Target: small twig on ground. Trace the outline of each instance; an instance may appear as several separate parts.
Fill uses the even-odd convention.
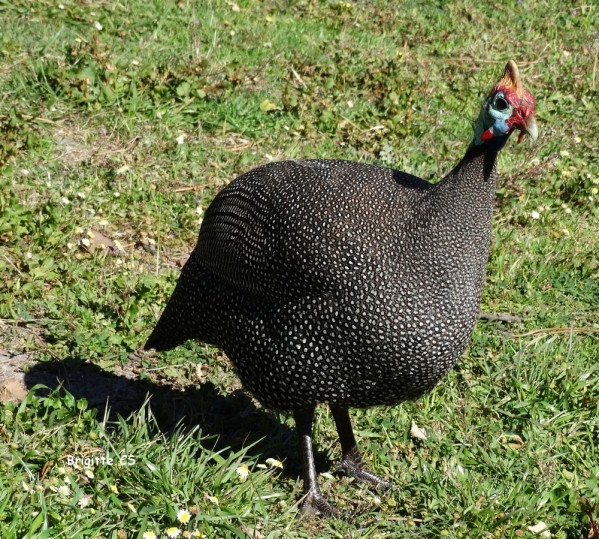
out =
[[[294,77],[300,84],[304,89],[307,89],[307,85],[303,80],[301,77],[294,68],[293,66],[290,66],[290,70]]]
[[[511,334],[510,337],[515,338],[521,338],[534,335],[545,334],[558,334],[581,333],[599,333],[599,328],[544,328],[530,331],[525,333],[517,334]]]
[[[508,313],[491,313],[483,312],[479,314],[479,319],[491,321],[497,321],[507,323],[518,323],[522,322],[522,319],[516,316],[512,315]]]
[[[174,189],[174,192],[177,193],[193,191],[197,191],[202,187],[199,185],[187,185],[189,186],[185,186]]]

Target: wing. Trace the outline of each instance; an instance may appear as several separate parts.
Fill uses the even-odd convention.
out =
[[[405,198],[419,196],[431,185],[421,179],[386,168],[343,161],[314,160],[310,161],[290,161],[265,165],[240,176],[219,193],[206,212],[193,256],[200,264],[230,285],[264,299],[282,299],[309,294],[330,292],[351,284],[352,279],[362,277],[385,258],[392,257],[394,248],[401,242],[397,230],[401,230],[400,216],[404,214]]]
[[[197,258],[198,262],[225,282],[248,293],[274,299],[285,295],[285,289],[276,266],[281,238],[277,233],[280,228],[280,218],[277,210],[272,201],[272,189],[264,174],[260,174],[260,169],[255,169],[233,181],[217,195],[207,210],[202,223],[197,245],[192,256]]]

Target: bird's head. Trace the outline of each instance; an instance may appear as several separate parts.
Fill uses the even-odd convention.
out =
[[[491,144],[498,149],[504,145],[512,131],[517,128],[520,132],[517,142],[521,142],[525,134],[529,134],[534,142],[537,138],[538,134],[535,117],[535,98],[522,84],[517,67],[514,61],[510,60],[507,64],[502,78],[493,88],[489,95],[483,103],[480,114],[474,128],[474,145]]]

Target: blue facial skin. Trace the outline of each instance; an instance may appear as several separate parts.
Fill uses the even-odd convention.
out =
[[[509,137],[510,131],[507,121],[511,116],[513,112],[513,107],[506,100],[503,92],[498,92],[489,98],[482,108],[478,119],[474,127],[475,134],[474,139],[474,145],[480,145],[485,144],[494,149],[498,150],[502,148]],[[482,139],[482,135],[488,128],[494,137],[486,141]]]

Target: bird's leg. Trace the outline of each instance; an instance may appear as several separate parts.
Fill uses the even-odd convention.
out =
[[[312,427],[315,408],[313,405],[311,408],[294,411],[294,417],[299,440],[299,445],[302,468],[304,498],[301,504],[300,509],[302,513],[310,515],[315,514],[319,514],[326,517],[338,513],[337,509],[326,501],[321,492],[317,480],[317,474],[314,460],[312,440]]]
[[[365,466],[363,462],[361,453],[357,446],[352,427],[349,412],[347,408],[334,405],[330,406],[337,429],[342,450],[342,462],[335,471],[335,473],[348,476],[378,489],[385,489],[390,488],[392,484],[369,471]]]

